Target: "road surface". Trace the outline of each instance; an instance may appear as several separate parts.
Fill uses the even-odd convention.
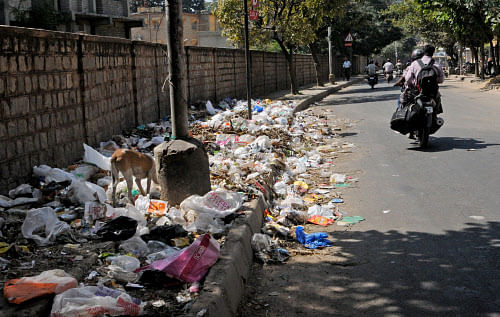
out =
[[[327,230],[334,239],[335,249],[324,254],[295,256],[287,264],[280,266],[255,266],[243,310],[242,316],[500,316],[500,123],[500,93],[473,90],[461,82],[446,81],[442,88],[445,126],[430,138],[430,148],[422,150],[411,140],[390,130],[389,121],[400,91],[382,82],[373,90],[365,83],[349,87],[323,100],[313,111],[320,113],[329,108],[339,118],[347,118],[356,124],[347,131],[343,131],[344,141],[355,143],[356,147],[349,159],[337,163],[334,171],[350,173],[360,179],[357,185],[342,192],[347,203],[340,209],[351,215],[361,215],[367,220],[348,228],[331,225]]]

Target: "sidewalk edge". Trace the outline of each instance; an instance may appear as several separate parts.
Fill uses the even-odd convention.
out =
[[[361,82],[366,78],[362,77],[358,77],[360,78],[355,78],[348,82],[341,84],[337,86],[331,87],[324,91],[318,94],[305,99],[299,103],[297,105],[293,110],[293,114],[296,114],[298,112],[308,109],[311,104],[320,100],[337,91],[341,90],[341,89],[357,83]]]

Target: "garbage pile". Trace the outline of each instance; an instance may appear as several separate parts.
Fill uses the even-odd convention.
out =
[[[256,100],[253,106],[253,120],[246,120],[246,102],[227,99],[214,106],[207,101],[206,110],[195,112],[189,119],[191,133],[203,143],[209,155],[212,190],[203,196],[193,195],[176,207],[161,199],[159,186],[155,185],[147,196],[142,196],[135,184],[131,190],[123,179],[116,188],[117,204],[112,206],[112,179],[110,175],[110,157],[118,148],[128,148],[151,154],[155,146],[170,139],[171,125],[168,117],[159,122],[139,126],[129,132],[102,143],[97,150],[85,144],[83,160],[64,169],[45,165],[33,167],[33,178],[30,183],[21,185],[9,192],[9,196],[0,196],[0,270],[4,277],[4,299],[13,305],[26,305],[37,299],[51,301],[51,316],[152,315],[164,313],[178,313],[187,310],[198,293],[204,276],[218,258],[227,233],[235,218],[245,215],[241,208],[243,202],[259,196],[267,203],[263,232],[251,238],[257,259],[265,263],[282,263],[291,256],[286,246],[317,248],[332,246],[325,233],[306,234],[301,225],[309,223],[327,227],[343,218],[338,206],[344,201],[335,190],[355,183],[357,179],[341,174],[331,174],[330,170],[337,153],[348,152],[354,145],[335,140],[335,127],[329,127],[323,118],[301,113],[293,120],[293,102],[284,101]],[[129,189],[135,201],[128,199]],[[54,299],[42,295],[55,294]]]

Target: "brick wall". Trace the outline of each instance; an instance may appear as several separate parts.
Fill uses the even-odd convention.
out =
[[[168,60],[165,45],[123,39],[0,26],[0,194],[4,194],[13,187],[28,180],[35,165],[64,166],[81,158],[83,151],[82,142],[94,146],[129,128],[163,118],[170,113],[169,98],[169,86],[166,81]],[[245,99],[246,95],[245,55],[243,50],[214,48],[186,47],[189,103],[208,100],[217,101],[227,97]],[[286,61],[280,53],[252,51],[252,89],[254,98],[279,90],[290,89],[290,84]],[[314,66],[310,55],[295,55],[298,85],[315,83]],[[328,77],[327,56],[320,56],[322,68],[321,78],[325,82]],[[337,70],[341,66],[337,60]]]

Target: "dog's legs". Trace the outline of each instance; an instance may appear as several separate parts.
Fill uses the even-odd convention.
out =
[[[127,184],[128,196],[130,203],[132,204],[134,203],[133,198],[132,192],[133,188],[133,174],[131,170],[129,170],[127,171],[122,173],[125,179]]]
[[[151,169],[147,176],[147,193],[150,193],[151,186],[152,176],[152,172],[155,172],[154,169]]]
[[[136,179],[135,180],[138,187],[141,193],[141,195],[146,196],[146,193],[145,193],[143,188],[141,182],[142,179],[136,177]]]
[[[112,203],[114,208],[116,205],[116,188],[119,182],[119,171],[115,166],[114,164],[111,165],[112,183]]]

